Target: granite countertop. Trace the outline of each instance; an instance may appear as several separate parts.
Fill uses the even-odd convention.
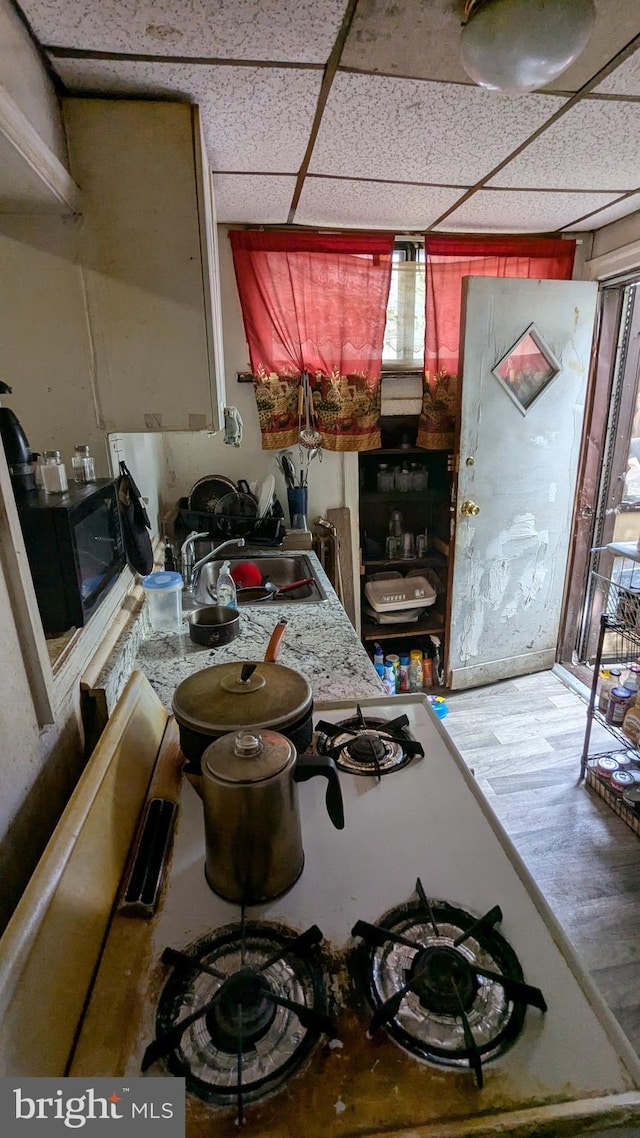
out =
[[[142,636],[135,637],[135,652],[123,652],[101,678],[101,684],[108,692],[108,704],[111,709],[130,671],[137,668],[144,673],[166,708],[170,710],[175,689],[183,679],[204,668],[234,660],[262,660],[272,632],[280,617],[286,617],[288,624],[278,657],[278,662],[304,674],[310,682],[315,702],[374,696],[384,692],[383,685],[315,554],[308,553],[328,599],[317,603],[288,603],[284,600],[240,607],[240,635],[233,641],[216,649],[204,648],[190,640],[185,613],[182,632],[172,634],[152,632],[144,619]]]

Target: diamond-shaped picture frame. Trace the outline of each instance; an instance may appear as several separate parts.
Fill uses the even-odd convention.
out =
[[[561,370],[561,365],[533,322],[525,330],[508,351],[491,370],[520,412],[525,415]]]

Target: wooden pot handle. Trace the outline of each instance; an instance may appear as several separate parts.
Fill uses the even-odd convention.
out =
[[[281,643],[285,633],[288,621],[284,618],[280,618],[279,622],[275,627],[273,631],[266,650],[264,658],[265,662],[276,662]]]

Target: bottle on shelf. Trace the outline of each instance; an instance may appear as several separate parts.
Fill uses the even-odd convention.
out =
[[[385,666],[391,665],[393,669],[395,684],[395,692],[399,691],[399,677],[400,659],[398,654],[392,653],[388,653],[385,659]]]
[[[598,700],[598,711],[606,717],[610,694],[613,688],[620,685],[621,681],[622,668],[603,669],[604,675],[601,682]]]
[[[423,655],[421,649],[412,649],[410,653],[409,672],[409,690],[412,692],[418,692],[422,690],[423,686]]]
[[[392,663],[385,663],[385,671],[383,685],[386,693],[390,695],[396,695],[396,681],[394,668]]]
[[[400,654],[399,675],[399,690],[402,692],[406,692],[410,690],[409,673],[410,658],[409,654]]]
[[[630,702],[630,706],[636,703],[639,689],[640,669],[640,665],[633,663],[629,665],[628,673],[623,677],[623,686],[633,694]]]
[[[374,645],[373,664],[376,671],[380,678],[384,681],[385,673],[384,655],[382,647],[379,643],[375,642]]]

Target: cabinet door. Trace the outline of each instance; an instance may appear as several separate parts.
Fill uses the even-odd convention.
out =
[[[220,278],[217,228],[212,174],[207,154],[198,107],[192,107],[193,121],[196,182],[198,200],[206,321],[210,367],[216,378],[213,409],[215,425],[220,430],[224,425],[224,407],[226,400],[226,389],[224,364]]]
[[[86,316],[93,354],[93,396],[98,425],[104,430],[125,432],[217,429],[219,425],[210,309],[213,287],[208,260],[215,256],[215,245],[200,233],[214,218],[203,210],[201,153],[196,154],[194,108],[186,104],[74,99],[63,102],[72,171],[82,190],[79,249],[86,297]]]

